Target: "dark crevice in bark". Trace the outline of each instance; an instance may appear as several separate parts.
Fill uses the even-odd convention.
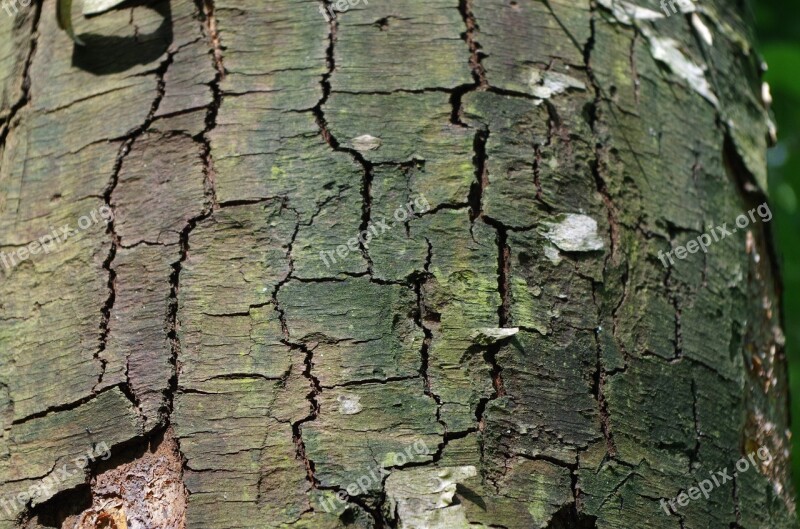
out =
[[[191,233],[199,223],[211,215],[216,206],[216,195],[214,182],[213,161],[208,133],[216,127],[216,119],[221,102],[221,91],[218,84],[226,73],[222,62],[221,46],[216,28],[213,0],[198,0],[196,7],[203,16],[203,22],[212,46],[214,63],[217,73],[211,84],[213,99],[207,110],[205,130],[195,140],[202,144],[201,155],[203,161],[204,187],[207,203],[203,211],[188,221],[179,236],[180,258],[171,265],[169,307],[166,321],[167,335],[171,349],[170,362],[172,369],[166,401],[166,410],[163,410],[165,423],[169,424],[174,405],[174,398],[178,388],[178,375],[180,368],[179,358],[181,350],[181,345],[178,333],[179,322],[178,318],[180,281],[180,276],[184,263],[188,258],[190,248],[189,239]]]
[[[22,93],[20,99],[10,107],[8,115],[0,125],[0,152],[5,146],[7,137],[14,124],[14,122],[19,111],[30,103],[31,98],[30,94],[31,84],[30,70],[37,47],[37,40],[42,7],[42,2],[35,2],[32,8],[32,14],[31,33],[30,37],[31,43],[30,48],[26,57],[22,73]]]
[[[553,516],[545,529],[597,529],[597,518],[594,516],[590,516],[579,512],[575,502],[562,506]]]
[[[124,384],[117,384],[119,385],[110,386],[71,402],[47,407],[46,409],[29,415],[23,418],[15,420],[10,424],[15,425],[19,425],[43,417],[52,413],[56,413],[76,409],[82,405],[96,398],[99,394],[118,388],[125,392]]]
[[[220,86],[226,75],[222,53],[223,49],[217,29],[213,0],[198,0],[198,9],[205,17],[205,25],[212,47],[212,53],[216,74],[214,80],[209,84],[212,92],[212,103],[207,107],[206,126],[202,133],[195,140],[201,143],[202,149],[201,154],[204,165],[204,186],[207,198],[210,202],[212,211],[219,207],[216,199],[214,161],[213,160],[211,142],[209,136],[210,132],[216,128],[219,110],[222,103],[222,92]]]
[[[754,178],[747,168],[735,145],[730,133],[726,130],[724,139],[722,156],[724,165],[729,176],[737,188],[744,207],[748,210],[768,201],[755,182]],[[771,223],[767,222],[761,222],[762,241],[769,258],[769,264],[775,289],[775,298],[783,300],[783,283],[775,236]]]
[[[603,98],[602,89],[591,67],[591,56],[594,49],[596,37],[596,6],[591,5],[590,35],[583,48],[584,64],[594,92],[594,98],[589,109],[589,124],[595,139],[594,159],[589,163],[598,192],[606,208],[609,227],[611,250],[606,257],[603,266],[603,278],[608,277],[609,264],[614,261],[618,247],[619,229],[615,207],[601,170],[601,152],[603,148],[600,142],[598,127],[600,108]],[[592,287],[593,299],[598,311],[598,325],[594,334],[596,350],[596,364],[593,379],[592,393],[597,402],[600,416],[601,430],[606,443],[606,449],[609,457],[616,457],[617,451],[611,426],[610,410],[604,392],[607,375],[603,359],[603,349],[600,337],[602,330],[602,306],[598,291],[601,285],[593,283]],[[612,313],[612,339],[616,334],[616,308]]]
[[[485,69],[481,63],[481,45],[477,42],[475,33],[479,28],[472,9],[473,5],[473,0],[459,0],[459,10],[466,26],[466,30],[463,37],[469,48],[470,54],[470,66],[477,86],[481,88],[488,88],[488,84]]]
[[[156,95],[147,116],[141,125],[130,132],[120,145],[110,180],[103,194],[103,199],[107,208],[113,212],[112,196],[119,182],[119,176],[124,162],[137,139],[143,135],[152,123],[164,96],[165,90],[165,75],[173,61],[174,53],[170,52],[156,70]],[[110,329],[111,313],[113,309],[116,297],[116,272],[112,267],[113,261],[122,242],[121,237],[115,232],[115,222],[113,217],[106,227],[111,239],[111,245],[108,256],[102,266],[108,273],[109,278],[107,283],[109,294],[101,311],[102,317],[100,327],[99,347],[93,358],[101,363],[101,368],[96,386],[102,383],[107,363],[101,354],[106,350]],[[128,358],[126,358],[125,374],[127,387],[125,393],[141,412],[138,399],[128,376]]]
[[[499,325],[501,328],[506,327],[510,324],[511,318],[511,290],[510,286],[511,266],[511,253],[508,241],[508,234],[504,227],[498,223],[491,223],[497,229],[498,257],[498,289],[501,299],[501,304],[498,308]]]
[[[447,434],[447,425],[441,419],[441,412],[442,402],[440,396],[432,390],[429,374],[430,347],[433,340],[433,334],[432,329],[427,326],[424,322],[432,320],[424,301],[424,287],[427,280],[430,276],[429,268],[432,252],[432,244],[426,239],[428,246],[428,253],[426,259],[425,270],[426,276],[422,278],[417,279],[414,284],[414,289],[416,296],[417,305],[414,317],[415,324],[423,331],[424,337],[420,352],[421,363],[419,372],[423,380],[424,386],[424,393],[436,402],[436,419],[442,426]]]
[[[699,457],[701,445],[701,433],[698,410],[698,401],[696,381],[693,378],[691,382],[692,402],[692,410],[695,438],[695,444],[689,456],[689,472],[692,473],[699,464]]]
[[[321,82],[322,90],[322,97],[312,110],[323,138],[332,150],[349,154],[362,168],[364,173],[361,189],[363,203],[362,208],[362,218],[358,229],[360,233],[368,229],[371,217],[371,191],[374,172],[373,164],[369,161],[358,151],[354,149],[343,147],[331,133],[326,121],[323,109],[329,98],[332,91],[330,79],[336,67],[334,49],[337,37],[338,23],[335,18],[329,18],[328,46],[326,50],[326,61],[328,70],[322,76]],[[373,276],[373,264],[368,252],[368,246],[359,238],[359,247],[366,262],[369,275]],[[333,3],[329,0],[321,0],[324,9],[328,11]]]
[[[308,422],[312,422],[318,418],[320,408],[318,397],[322,390],[319,380],[314,376],[312,371],[313,365],[313,352],[314,348],[304,344],[293,343],[287,340],[281,341],[292,349],[301,351],[305,354],[303,375],[309,382],[312,389],[306,396],[310,404],[310,411],[308,416],[291,424],[293,436],[293,440],[295,444],[297,457],[304,463],[307,474],[307,478],[312,488],[319,488],[319,481],[314,475],[315,469],[314,462],[309,459],[307,455],[304,442],[302,438],[302,425]]]
[[[474,153],[473,160],[473,164],[475,168],[475,181],[471,186],[468,200],[470,207],[470,218],[473,222],[482,216],[482,201],[484,191],[488,185],[488,175],[486,147],[490,131],[486,130],[480,130],[476,132],[473,144]]]

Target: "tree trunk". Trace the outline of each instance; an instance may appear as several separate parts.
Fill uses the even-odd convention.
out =
[[[765,160],[769,123],[744,6],[719,0],[640,6],[614,0],[342,0],[219,0],[142,3],[84,18],[76,1],[75,28],[86,47],[75,46],[57,27],[54,0],[29,4],[5,0],[0,60],[0,262],[0,407],[3,424],[0,465],[0,527],[262,528],[781,528],[796,527],[788,460],[789,437],[780,294],[765,205]]]

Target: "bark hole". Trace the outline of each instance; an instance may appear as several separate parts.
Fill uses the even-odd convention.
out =
[[[161,433],[144,446],[134,447],[104,462],[102,467],[98,468],[90,484],[91,504],[82,511],[65,519],[61,525],[62,529],[184,529],[187,493],[182,480],[182,459],[171,429]]]

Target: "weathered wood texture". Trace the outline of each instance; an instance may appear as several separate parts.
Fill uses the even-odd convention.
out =
[[[366,528],[797,528],[789,476],[786,388],[779,294],[767,224],[758,222],[666,268],[658,256],[763,202],[768,117],[761,99],[760,67],[740,2],[709,0],[667,18],[654,0],[639,6],[608,0],[362,0],[330,20],[330,4],[315,0],[173,0],[137,5],[74,21],[87,48],[76,48],[56,26],[54,0],[0,14],[0,247],[4,254],[0,284],[0,419],[0,527]],[[668,515],[663,504],[761,446],[774,456]],[[70,225],[63,239],[25,255],[30,243]],[[80,466],[73,460],[103,444],[111,453]],[[415,200],[428,205],[399,220],[394,213]],[[341,246],[372,226],[374,240]],[[520,328],[511,338],[491,339],[497,328]]]

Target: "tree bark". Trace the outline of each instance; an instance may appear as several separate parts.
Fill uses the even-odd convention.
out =
[[[681,11],[614,0],[358,0],[328,3],[308,0],[178,0],[136,4],[88,18],[75,14],[75,29],[87,46],[77,47],[57,28],[54,0],[0,14],[0,234],[0,418],[0,527],[269,528],[781,528],[796,527],[789,464],[787,388],[778,278],[765,208],[765,154],[770,127],[746,10],[739,2],[682,2]]]

